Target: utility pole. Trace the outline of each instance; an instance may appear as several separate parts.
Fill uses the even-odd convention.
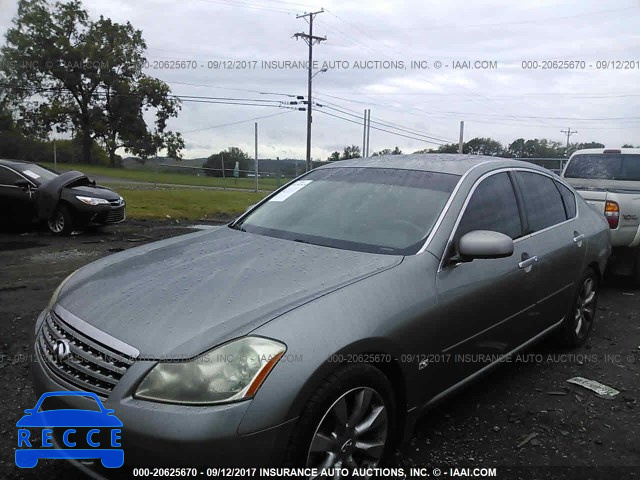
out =
[[[367,109],[364,110],[363,127],[363,140],[362,149],[361,153],[363,158],[365,157],[366,142],[367,126]]]
[[[225,154],[221,153],[221,163],[222,171],[223,185],[223,189],[226,189],[225,175],[224,162],[224,155]]]
[[[368,159],[369,155],[370,135],[371,123],[371,108],[366,111],[368,112],[367,117],[367,126],[366,147],[366,156]]]
[[[567,137],[566,150],[565,154],[568,159],[569,156],[569,144],[570,146],[569,140],[571,135],[579,132],[575,131],[572,131],[570,127],[569,126],[567,130],[561,130],[562,133],[566,134]]]
[[[458,153],[461,154],[463,153],[464,139],[464,121],[460,121],[460,127],[459,140]]]
[[[326,41],[326,37],[313,36],[313,21],[316,15],[324,12],[323,8],[319,11],[299,15],[295,18],[305,18],[309,25],[309,33],[298,33],[294,34],[295,39],[303,38],[308,46],[308,84],[307,107],[307,139],[306,162],[306,171],[310,171],[312,168],[311,153],[311,134],[312,112],[312,77],[313,55],[313,45],[322,41]]]
[[[57,156],[56,143],[54,138],[53,143],[53,151],[54,165],[54,169],[57,169]]]
[[[259,123],[255,122],[255,159],[254,163],[255,175],[255,188],[254,190],[257,194],[258,190],[258,124]]]

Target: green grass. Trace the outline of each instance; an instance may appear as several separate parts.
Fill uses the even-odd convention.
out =
[[[244,212],[247,207],[260,201],[267,194],[261,193],[213,190],[183,189],[136,189],[123,187],[116,189],[118,193],[124,197],[127,203],[127,217],[133,219],[164,219],[168,217],[175,219],[195,220],[223,216],[236,216]]]
[[[252,190],[255,186],[255,178],[223,178],[200,176],[194,174],[184,173],[159,172],[150,170],[139,169],[112,168],[104,166],[77,164],[58,164],[57,171],[79,170],[89,175],[95,175],[113,178],[113,181],[99,181],[106,184],[117,183],[119,179],[142,182],[177,185],[202,186],[216,187],[239,188]],[[259,178],[259,190],[274,191],[278,186],[277,178]],[[52,163],[42,163],[42,165],[52,169],[54,168]],[[291,179],[283,179],[278,182],[282,185]]]

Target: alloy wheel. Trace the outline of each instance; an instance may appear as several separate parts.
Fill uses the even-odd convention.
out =
[[[577,337],[582,338],[588,333],[595,315],[596,293],[597,295],[595,282],[593,278],[587,277],[584,282],[577,300],[574,321],[574,330]]]
[[[55,233],[61,233],[64,229],[65,225],[65,221],[63,213],[61,211],[57,211],[53,216],[48,222],[48,225],[51,231]]]
[[[323,468],[363,468],[376,466],[382,458],[385,450],[389,426],[389,421],[385,404],[380,394],[372,388],[366,387],[359,387],[346,392],[331,405],[322,418],[313,435],[307,458],[307,467],[317,468],[320,472]],[[340,478],[339,470],[332,478]]]

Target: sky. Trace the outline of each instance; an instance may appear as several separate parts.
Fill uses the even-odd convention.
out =
[[[308,60],[307,44],[292,35],[308,31],[308,23],[297,15],[324,9],[314,20],[314,35],[328,38],[313,49],[318,72],[313,78],[313,96],[319,105],[313,110],[312,158],[325,160],[330,153],[352,144],[362,146],[364,109],[371,109],[370,152],[397,146],[405,153],[458,141],[460,120],[465,122],[464,138],[491,137],[506,145],[517,138],[545,138],[566,143],[565,129],[577,130],[571,142],[598,141],[611,148],[627,143],[640,145],[640,0],[607,1],[523,0],[518,2],[491,0],[406,1],[302,0],[135,0],[84,0],[83,4],[93,18],[103,15],[117,22],[129,22],[142,31],[148,47],[146,73],[167,82],[175,95],[232,98],[248,105],[184,102],[179,117],[170,121],[170,128],[183,134],[186,145],[184,158],[204,157],[233,145],[254,155],[254,121],[258,122],[259,158],[305,158],[306,146],[306,113],[281,105],[307,93],[307,70],[296,63]],[[0,0],[0,33],[3,37],[17,11],[17,0]],[[160,68],[165,61],[183,61],[192,68]],[[572,68],[541,68],[565,60],[574,62]]]

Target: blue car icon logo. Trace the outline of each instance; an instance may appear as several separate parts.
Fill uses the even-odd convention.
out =
[[[124,453],[120,443],[122,422],[114,415],[114,410],[106,409],[96,394],[90,392],[68,391],[57,391],[43,394],[33,409],[25,409],[26,414],[17,422],[18,432],[18,448],[15,452],[15,464],[21,468],[32,468],[36,466],[39,459],[100,459],[103,466],[109,468],[120,468],[124,462]],[[73,409],[69,408],[41,410],[44,400],[63,396],[87,397],[95,401],[96,409]]]

